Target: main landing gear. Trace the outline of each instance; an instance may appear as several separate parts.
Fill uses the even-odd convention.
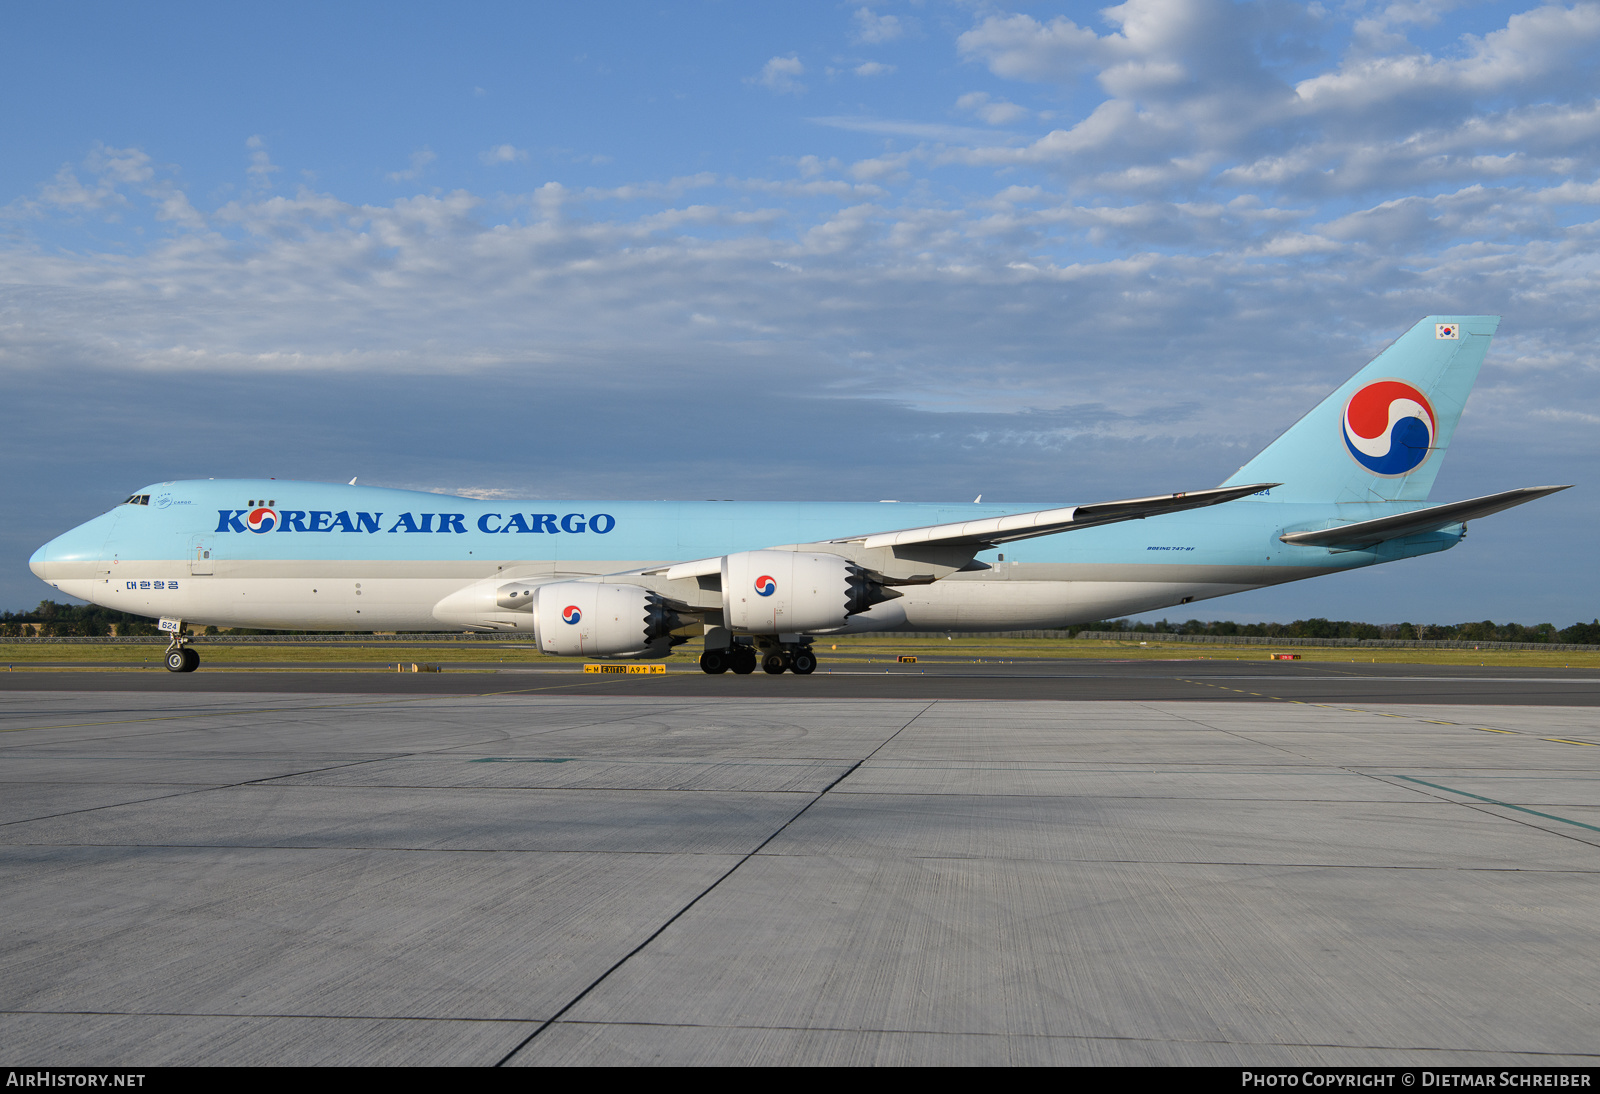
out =
[[[775,644],[763,643],[759,665],[766,674],[777,675],[789,670],[798,675],[809,675],[817,669],[817,658],[804,643]],[[739,674],[751,674],[758,665],[758,656],[755,648],[741,643],[733,646],[706,650],[700,657],[700,666],[706,674],[720,674],[730,670]]]
[[[731,670],[738,674],[749,674],[753,672],[757,663],[754,651],[746,646],[706,650],[700,657],[700,666],[706,674],[721,674]]]

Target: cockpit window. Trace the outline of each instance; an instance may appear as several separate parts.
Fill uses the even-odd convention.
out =
[[[137,494],[129,497],[123,504],[130,505],[149,505],[150,495],[144,494]]]

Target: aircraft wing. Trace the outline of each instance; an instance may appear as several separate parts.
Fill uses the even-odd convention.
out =
[[[914,545],[964,546],[978,550],[1000,544],[1118,522],[1139,519],[1219,504],[1254,494],[1280,484],[1262,483],[1060,508],[825,540],[812,546],[819,548],[829,544],[857,544],[866,549]],[[664,576],[671,580],[720,574],[721,556],[647,570],[645,574]]]
[[[1168,514],[1222,503],[1254,494],[1280,484],[1266,483],[1179,493],[1069,507],[835,539],[831,543],[858,543],[867,549],[922,544],[985,547],[1118,522]]]
[[[1570,484],[1512,490],[1477,498],[1325,529],[1290,533],[1279,536],[1281,541],[1292,545],[1334,547],[1357,549],[1392,539],[1439,529],[1491,514],[1570,488]]]

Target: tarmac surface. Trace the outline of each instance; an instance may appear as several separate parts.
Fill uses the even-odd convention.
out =
[[[509,693],[716,698],[1150,700],[1454,703],[1600,706],[1600,670],[1589,668],[1522,668],[1384,663],[1198,659],[1146,660],[1031,659],[1005,662],[939,661],[927,658],[914,665],[825,661],[813,676],[705,674],[692,665],[673,664],[665,675],[586,675],[579,663],[548,664],[445,663],[440,673],[401,673],[370,664],[205,664],[193,674],[170,674],[160,666],[81,671],[33,666],[0,673],[0,693],[14,690],[131,691],[173,695],[241,692],[412,695]]]
[[[1033,663],[914,675],[599,678],[497,674],[23,672],[0,675],[0,1036],[16,1065],[307,1064],[844,1064],[1595,1065],[1600,1014],[1600,718],[1597,673],[1445,667],[1139,663]]]

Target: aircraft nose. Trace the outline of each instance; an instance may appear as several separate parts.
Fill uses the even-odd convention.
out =
[[[37,549],[29,559],[29,569],[40,579],[49,582],[63,576],[61,564],[97,561],[101,560],[115,514],[111,513],[98,517],[52,539]]]
[[[29,559],[29,567],[35,576],[42,579],[46,578],[45,566],[51,558],[52,547],[55,541],[53,540],[36,550]]]
[[[90,554],[83,549],[81,527],[56,537],[38,548],[29,559],[29,568],[35,576],[48,583],[60,576],[61,563],[86,560]],[[105,542],[102,534],[100,542]]]

